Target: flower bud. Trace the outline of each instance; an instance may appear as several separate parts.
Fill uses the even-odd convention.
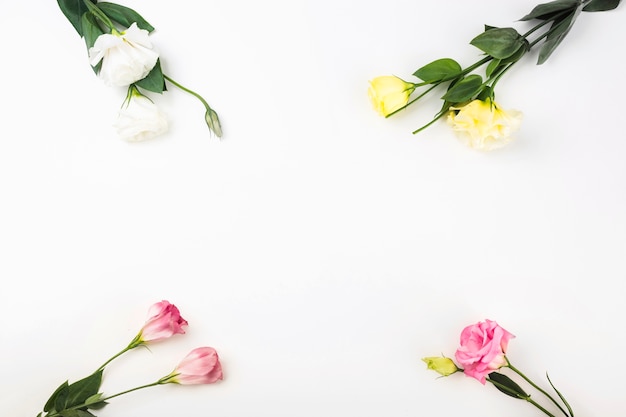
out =
[[[193,350],[185,357],[171,374],[161,379],[160,383],[175,383],[184,385],[199,384],[211,384],[223,379],[223,374],[221,364],[217,353],[215,349],[210,347],[201,347]]]
[[[398,110],[407,104],[410,96],[415,89],[415,84],[409,83],[395,76],[379,76],[370,81],[368,94],[376,111],[383,116],[387,117],[392,113]]]
[[[213,131],[215,135],[220,139],[222,135],[221,125],[217,114],[212,108],[207,108],[205,115],[205,120],[210,130]]]
[[[443,376],[448,376],[460,370],[452,360],[452,359],[445,357],[427,357],[422,359],[427,365],[427,369],[433,370]]]

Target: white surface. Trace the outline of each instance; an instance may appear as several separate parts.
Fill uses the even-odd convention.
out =
[[[214,2],[129,0],[121,3],[137,10],[157,28],[152,40],[161,52],[165,72],[204,95],[220,114],[226,139],[210,138],[199,102],[173,87],[155,102],[169,114],[171,133],[149,143],[129,144],[118,139],[111,125],[125,92],[104,86],[89,69],[83,44],[53,1],[4,4],[0,27],[3,48],[0,171],[0,275],[4,284],[2,307],[0,415],[35,417],[54,388],[63,380],[81,378],[128,343],[142,325],[148,305],[165,298],[178,305],[190,325],[187,335],[128,354],[111,367],[102,388],[109,394],[163,377],[191,348],[210,344],[220,351],[226,378],[220,385],[193,387],[165,386],[113,400],[98,417],[187,414],[216,416],[497,416],[540,416],[538,411],[463,376],[439,379],[419,360],[423,356],[454,353],[462,327],[490,317],[518,336],[510,345],[509,358],[543,385],[546,370],[580,416],[623,417],[625,406],[621,361],[626,345],[623,321],[626,265],[626,144],[623,131],[624,64],[625,7],[605,14],[583,14],[564,43],[544,66],[534,66],[535,54],[517,65],[497,87],[502,106],[523,110],[526,118],[514,144],[491,154],[466,149],[442,121],[417,137],[409,133],[433,115],[440,103],[431,100],[387,121],[374,113],[366,97],[367,79],[387,73],[407,77],[422,64],[448,55],[469,66],[480,55],[468,42],[486,24],[526,28],[516,20],[535,6],[535,2],[465,1],[243,1]]]

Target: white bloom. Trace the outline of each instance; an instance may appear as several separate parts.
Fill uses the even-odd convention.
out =
[[[148,31],[138,28],[135,22],[128,29],[120,33],[115,31],[111,34],[102,34],[96,40],[93,47],[89,49],[90,64],[95,67],[102,60],[102,64],[99,74],[106,84],[112,86],[127,86],[146,77],[155,65],[159,56],[152,48]]]
[[[140,141],[152,138],[164,133],[168,130],[168,123],[166,117],[150,99],[133,89],[130,93],[119,112],[117,121],[113,124],[120,137],[128,141]]]
[[[522,119],[522,113],[515,110],[504,111],[495,103],[488,99],[484,101],[475,100],[460,108],[452,107],[448,117],[448,122],[461,140],[474,149],[485,150],[491,150],[504,146],[512,140],[511,135],[520,127]]]

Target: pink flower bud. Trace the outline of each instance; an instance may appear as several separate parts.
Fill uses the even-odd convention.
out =
[[[170,337],[176,334],[184,334],[183,326],[188,326],[187,321],[181,316],[177,307],[165,300],[154,304],[149,308],[147,320],[140,332],[138,340],[139,343],[159,341]]]
[[[201,347],[193,350],[185,357],[167,379],[167,382],[177,383],[185,385],[196,384],[210,384],[223,379],[222,367],[219,361],[218,355],[215,349],[210,347]]]

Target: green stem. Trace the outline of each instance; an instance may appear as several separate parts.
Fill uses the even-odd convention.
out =
[[[143,332],[139,332],[135,337],[129,344],[128,346],[110,358],[99,367],[96,371],[96,372],[102,370],[112,361],[126,352],[142,344],[143,342],[141,338]],[[131,94],[130,89],[129,90],[129,94]]]
[[[217,113],[210,107],[208,103],[204,98],[194,91],[182,85],[163,73],[163,77],[168,81],[180,89],[192,95],[201,101],[204,106],[206,110],[205,117],[205,121],[210,130],[219,138],[222,136],[222,131],[220,122]]]
[[[89,0],[83,0],[84,4],[86,5],[90,12],[94,14],[97,18],[113,32],[117,31],[115,27],[111,21],[102,10]]]
[[[518,393],[502,384],[499,383],[491,379],[487,378],[487,382],[488,381],[498,388],[503,390],[507,392],[512,396],[519,399],[523,399],[533,405],[545,414],[550,417],[556,417],[546,409],[535,401],[531,399],[530,395],[522,396]]]
[[[540,387],[526,376],[519,370],[512,365],[506,356],[505,358],[507,362],[506,368],[507,367],[517,374],[527,382],[534,388],[548,398],[553,404],[557,406],[560,411],[567,417],[570,417],[568,413],[564,409],[553,397]]]
[[[97,402],[100,403],[125,394],[142,389],[150,387],[167,383],[174,375],[169,375],[166,377],[162,378],[156,382],[144,385],[127,390],[104,398],[99,399]],[[66,408],[66,409],[55,412],[56,413],[46,415],[45,417],[56,417],[62,415],[63,412],[70,410],[74,410],[83,408],[89,406],[90,404],[83,403],[77,405]]]
[[[174,80],[170,77],[164,74],[163,73],[163,77],[168,81],[180,89],[194,96],[195,97],[200,100],[207,110],[207,111],[211,109],[211,108],[205,99],[200,95],[194,91],[188,88],[183,86],[179,83]]]
[[[417,101],[428,93],[435,88],[438,84],[434,84],[429,88],[418,96],[403,106],[385,116],[387,118],[404,109],[410,105]]]

